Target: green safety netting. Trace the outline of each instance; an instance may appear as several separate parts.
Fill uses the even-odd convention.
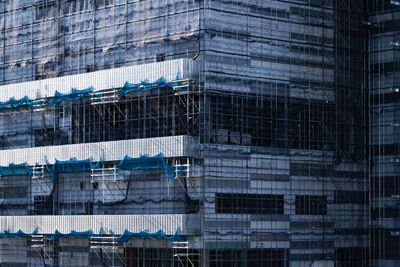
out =
[[[23,164],[10,164],[7,166],[0,166],[0,176],[20,176],[31,175],[32,173],[32,169],[28,167],[29,166],[25,163],[21,163]]]

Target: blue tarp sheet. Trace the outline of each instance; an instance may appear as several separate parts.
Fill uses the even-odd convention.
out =
[[[23,98],[19,99],[11,98],[7,101],[3,102],[0,102],[0,111],[4,109],[10,109],[14,108],[30,106],[34,106],[39,104],[39,102],[31,100],[28,96],[24,96]]]
[[[72,230],[70,233],[64,234],[57,230],[56,230],[54,234],[49,238],[47,239],[50,241],[54,241],[60,238],[66,238],[64,237],[75,238],[88,238],[92,236],[93,236],[93,232],[90,230],[79,232]]]
[[[89,171],[92,169],[98,168],[101,163],[101,162],[94,163],[92,159],[78,160],[75,158],[71,158],[68,160],[55,160],[55,164],[52,166],[55,167],[57,172],[70,173],[82,172]]]
[[[127,242],[128,240],[132,238],[143,239],[148,239],[153,240],[164,239],[170,241],[179,241],[180,239],[180,233],[179,228],[175,233],[175,234],[171,236],[167,236],[162,230],[160,230],[154,233],[150,233],[146,231],[142,231],[138,233],[131,232],[127,230],[125,230],[121,236],[117,238],[117,241],[123,242]]]
[[[177,168],[173,165],[169,165],[165,157],[161,153],[154,156],[142,155],[136,158],[126,156],[117,164],[118,169],[125,170],[162,170],[166,177],[168,183],[171,183],[176,176],[180,176],[186,169],[185,165]],[[57,160],[56,158],[54,164],[45,163],[45,167],[49,174],[52,181],[56,182],[58,172],[59,173],[69,173],[90,172],[91,170],[100,168],[102,161],[95,162],[91,159],[78,160],[75,158],[71,158],[68,160]],[[15,176],[32,175],[32,169],[25,163],[21,164],[9,164],[9,166],[0,167],[0,176]]]
[[[139,91],[153,90],[156,89],[168,87],[173,87],[184,84],[180,82],[169,82],[162,76],[154,82],[149,82],[145,80],[140,82],[141,83],[133,84],[135,83],[125,82],[123,88],[119,91],[118,95],[121,97],[132,92]]]
[[[22,238],[31,236],[37,234],[37,229],[32,233],[25,233],[21,230],[16,231],[18,232],[13,233],[9,231],[6,230],[0,233],[0,238]]]
[[[9,166],[0,166],[0,176],[22,176],[31,175],[32,173],[32,169],[28,167],[29,166],[25,163],[21,164],[9,164]]]
[[[120,169],[127,170],[153,170],[169,168],[167,169],[171,168],[170,167],[166,161],[166,160],[162,153],[161,153],[154,156],[142,155],[136,158],[133,158],[126,155],[120,162],[118,165],[119,170]]]
[[[139,83],[134,83],[126,82],[121,89],[118,94],[121,97],[132,92],[139,91],[151,90],[160,88],[180,86],[187,85],[187,82],[175,81],[168,82],[162,75],[160,78],[153,82],[149,82],[146,80],[144,80]],[[60,104],[65,101],[76,101],[89,96],[93,95],[94,87],[90,87],[88,88],[79,90],[79,89],[72,88],[70,93],[65,94],[58,91],[56,91],[53,97],[49,98],[45,104],[52,106],[56,106]],[[33,100],[26,96],[20,99],[11,98],[7,101],[3,102],[0,102],[0,111],[4,109],[8,109],[21,107],[41,105],[42,103],[36,100]],[[179,75],[177,75],[177,80],[179,80]]]
[[[162,153],[153,156],[143,155],[136,158],[128,157],[130,156],[125,156],[123,160],[121,160],[117,167],[123,170],[163,170],[165,174],[168,183],[171,183],[177,174],[174,166],[169,165],[166,160]]]
[[[186,169],[186,167],[182,166],[177,169],[173,166],[168,164],[165,158],[162,153],[153,156],[143,155],[136,158],[126,156],[121,160],[117,166],[118,169],[125,170],[163,170],[166,177],[168,183],[171,183],[175,177],[181,175]],[[56,159],[54,164],[50,167],[51,164],[47,163],[45,166],[50,175],[53,182],[55,182],[57,178],[57,173],[69,173],[88,172],[94,169],[99,168],[102,162],[100,161],[96,163],[91,160],[93,159],[78,160],[75,158],[70,158],[72,159],[62,161]]]
[[[88,172],[99,167],[101,165],[101,161],[94,163],[92,159],[78,160],[75,158],[71,158],[68,160],[58,160],[56,159],[54,164],[50,167],[48,162],[45,166],[50,175],[52,181],[55,182],[57,178],[57,174],[60,173],[71,173]]]
[[[137,233],[131,232],[126,229],[121,236],[117,237],[117,241],[122,242],[126,242],[130,239],[134,238],[155,240],[164,239],[170,241],[180,241],[180,233],[179,229],[171,236],[166,235],[164,231],[160,230],[154,233],[151,233],[147,231],[141,231]],[[88,238],[94,236],[100,236],[105,233],[95,234],[90,230],[80,232],[72,230],[70,233],[62,233],[56,229],[54,233],[51,237],[46,239],[50,241],[55,241],[61,238]],[[20,230],[14,233],[7,230],[0,233],[0,238],[23,238],[38,234],[38,230],[36,229],[31,233],[26,233]]]
[[[61,93],[57,91],[56,91],[54,95],[47,103],[52,106],[56,106],[60,104],[65,101],[76,101],[91,95],[93,91],[93,87],[91,87],[84,89],[80,90],[73,88],[70,93],[66,94]]]

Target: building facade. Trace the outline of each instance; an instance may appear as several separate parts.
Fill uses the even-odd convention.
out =
[[[371,1],[369,8],[370,33],[369,46],[369,80],[370,130],[369,134],[370,152],[370,176],[371,186],[370,190],[371,202],[370,210],[371,226],[371,262],[373,266],[397,266],[400,262],[400,244],[399,219],[400,215],[399,204],[399,194],[400,190],[399,183],[399,141],[397,140],[399,133],[398,100],[399,88],[399,45],[398,41],[400,25],[399,20],[400,9],[397,1],[388,1],[384,3],[380,1]]]
[[[367,109],[373,90],[368,91],[368,65],[372,62],[373,50],[368,54],[369,25],[365,5],[359,1],[332,0],[278,1],[161,0],[157,1],[121,0],[86,0],[82,1],[19,0],[0,2],[0,182],[1,202],[0,263],[5,266],[288,266],[367,266],[378,257],[369,245],[369,215],[369,201],[379,196],[369,194],[369,144],[375,144],[373,134],[367,135],[368,124],[375,118]]]

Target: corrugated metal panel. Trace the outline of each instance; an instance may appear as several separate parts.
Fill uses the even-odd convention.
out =
[[[178,74],[181,79],[185,78],[189,78],[193,76],[193,61],[190,59],[178,59],[168,61],[148,64],[125,67],[99,71],[94,72],[43,80],[0,86],[0,101],[6,101],[12,97],[21,98],[26,95],[32,99],[40,97],[44,97],[53,96],[56,90],[63,93],[68,93],[73,88],[81,89],[93,86],[95,90],[99,90],[122,87],[126,81],[136,83],[146,79],[151,82],[157,80],[160,76],[164,76],[168,81],[175,80]]]
[[[151,232],[155,232],[162,229],[166,234],[173,234],[178,228],[182,230],[183,234],[192,234],[198,230],[197,215],[193,214],[164,214],[162,215],[66,215],[44,216],[4,216],[0,217],[1,226],[1,230],[9,230],[13,232],[21,230],[25,232],[31,232],[36,229],[42,234],[52,234],[56,229],[64,233],[68,233],[72,230],[79,231],[85,231],[90,229],[97,234],[102,227],[107,233],[110,229],[116,234],[121,234],[126,229],[134,232],[138,232],[142,230],[147,230]]]
[[[126,155],[133,157],[137,157],[143,154],[155,155],[161,152],[167,157],[195,156],[193,147],[195,143],[195,138],[188,136],[174,136],[172,137],[166,137],[126,140],[105,142],[69,145],[41,147],[0,151],[0,165],[6,165],[10,163],[21,163],[26,162],[31,165],[38,164],[44,164],[46,159],[48,162],[53,163],[55,159],[64,160],[74,157],[78,159],[83,159],[92,158],[96,160],[101,158],[106,161],[111,161],[120,160]]]

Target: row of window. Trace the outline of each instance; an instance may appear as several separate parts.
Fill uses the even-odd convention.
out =
[[[236,214],[284,214],[284,196],[282,195],[249,194],[221,193],[216,193],[215,202],[215,213]],[[299,215],[327,215],[327,200],[326,196],[300,195],[302,196],[296,196],[295,203],[295,212]]]
[[[210,267],[246,267],[250,266],[255,267],[261,267],[265,266],[272,267],[282,267],[286,266],[287,250],[278,248],[276,249],[247,249],[239,250],[231,249],[211,250],[209,259]]]
[[[246,267],[250,266],[255,267],[262,267],[266,266],[271,267],[282,267],[286,266],[288,250],[279,248],[271,249],[211,249],[209,252],[209,267]],[[174,251],[170,249],[139,248],[131,247],[125,247],[124,252],[125,266],[129,267],[138,266],[163,267],[168,266],[172,267],[179,266],[202,266],[199,256],[200,251],[194,250],[189,250],[190,258],[190,263],[189,258],[183,257],[179,261],[174,261],[173,258]],[[99,262],[98,259],[95,261],[91,261],[91,264],[104,265],[105,262]]]

